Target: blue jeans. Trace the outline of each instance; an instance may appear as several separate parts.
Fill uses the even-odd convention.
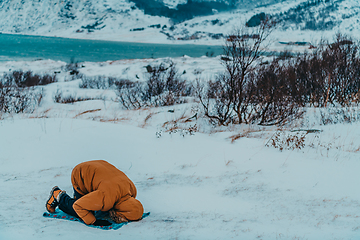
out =
[[[59,208],[64,212],[70,215],[77,217],[79,217],[73,208],[73,205],[76,200],[82,197],[81,193],[80,195],[74,188],[74,198],[71,198],[68,194],[64,193],[60,196],[59,203]]]

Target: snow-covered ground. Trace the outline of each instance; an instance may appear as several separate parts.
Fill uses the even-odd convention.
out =
[[[360,239],[360,194],[357,189],[360,184],[360,122],[322,125],[316,109],[309,109],[304,119],[280,130],[276,127],[236,126],[227,129],[212,127],[202,117],[187,124],[197,125],[199,131],[191,135],[185,128],[169,131],[168,125],[189,118],[196,112],[201,113],[196,102],[160,108],[151,108],[139,110],[124,110],[116,100],[115,90],[79,89],[80,80],[63,81],[69,77],[63,70],[64,62],[45,61],[0,63],[0,72],[19,69],[47,73],[59,72],[59,82],[44,86],[45,96],[41,104],[33,113],[16,115],[3,115],[0,124],[0,240],[33,239],[177,239]],[[138,190],[138,198],[151,215],[143,220],[129,224],[118,230],[105,231],[88,227],[80,223],[44,218],[45,202],[52,187],[57,185],[72,194],[70,175],[72,168],[78,163],[94,159],[105,159],[125,172],[134,182]],[[144,80],[145,65],[161,62],[165,59],[129,60],[101,63],[84,63],[81,73],[91,76],[100,75],[122,77]],[[173,60],[187,79],[194,80],[200,75],[206,79],[222,69],[218,58],[178,58]],[[290,130],[315,129],[320,130],[306,135],[304,149],[280,150],[271,146],[271,140],[275,134],[289,135],[303,132],[290,132]],[[95,100],[66,104],[54,103],[53,96],[58,89],[83,96],[102,96],[102,100]],[[232,142],[231,137],[238,134],[244,136]]]
[[[166,62],[173,61],[176,65],[176,67],[183,78],[192,81],[199,77],[201,77],[207,80],[216,75],[216,73],[222,72],[224,68],[221,64],[220,56],[216,57],[207,57],[193,58],[186,56],[182,57],[176,58],[143,59],[128,59],[115,61],[99,62],[85,62],[79,63],[79,71],[80,73],[90,77],[99,76],[105,76],[126,79],[133,81],[145,81],[144,77],[147,71],[146,66],[150,65],[154,66]],[[36,61],[16,61],[0,62],[0,76],[11,71],[19,70],[26,71],[32,71],[38,74],[49,74],[53,75],[55,71],[60,82],[66,81],[72,78],[64,69],[66,62],[47,60],[38,60]]]

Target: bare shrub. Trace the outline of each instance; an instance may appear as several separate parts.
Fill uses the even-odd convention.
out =
[[[40,85],[44,85],[58,81],[55,76],[45,75],[41,76],[36,74],[34,74],[30,71],[25,72],[21,71],[13,71],[13,72],[5,74],[0,82],[0,113],[32,113],[36,108],[40,104],[44,94],[42,88],[35,88],[34,86]]]
[[[117,94],[122,105],[127,109],[138,109],[142,107],[151,107],[168,106],[185,102],[183,97],[191,95],[191,86],[186,83],[186,81],[181,79],[174,63],[171,61],[168,63],[165,62],[155,66],[147,66],[147,81],[143,83],[127,81],[123,81],[116,84],[118,89]]]
[[[301,94],[303,97],[303,104],[309,104],[314,106],[325,107],[330,104],[334,105],[339,104],[342,106],[348,106],[355,102],[359,102],[360,80],[360,62],[358,46],[352,39],[344,35],[337,34],[334,42],[330,43],[323,41],[313,53],[301,55],[296,58],[296,62],[292,66],[295,70],[297,79],[301,88]]]
[[[81,82],[79,86],[80,88],[97,89],[115,89],[120,88],[123,86],[129,86],[133,83],[129,80],[125,79],[121,79],[113,77],[98,76],[90,77],[84,75],[80,75],[78,76],[81,80]]]
[[[227,125],[230,123],[240,123],[266,125],[279,125],[287,122],[302,115],[301,106],[297,101],[298,95],[296,84],[296,78],[291,78],[285,66],[279,64],[278,60],[274,60],[270,65],[263,65],[255,69],[246,76],[241,88],[241,94],[236,94],[237,88],[235,83],[229,74],[225,75],[219,75],[215,81],[209,81],[207,86],[197,84],[197,95],[205,111],[205,115],[212,121],[220,125]],[[241,95],[241,105],[237,105],[240,100],[236,100]]]
[[[224,49],[227,56],[220,58],[225,67],[225,72],[206,85],[197,85],[197,95],[207,117],[213,122],[222,125],[246,123],[247,124],[253,123],[263,125],[277,125],[286,123],[302,116],[302,108],[307,106],[324,107],[331,105],[345,107],[356,106],[360,100],[360,62],[358,46],[352,39],[344,35],[338,34],[332,44],[322,40],[319,45],[313,52],[301,54],[297,56],[274,59],[270,64],[257,64],[262,51],[260,47],[270,30],[264,25],[257,34],[245,34],[241,32],[230,37],[225,45]],[[353,121],[354,116],[347,116],[346,111],[338,114],[346,121]],[[333,121],[322,114],[322,122],[326,124]]]
[[[101,76],[93,77],[88,77],[84,75],[79,75],[81,82],[79,85],[80,88],[98,89],[106,89],[110,87],[106,84],[106,78]]]
[[[322,125],[334,124],[341,123],[351,123],[360,121],[360,115],[359,106],[346,106],[344,107],[339,106],[335,107],[329,107],[321,109],[320,110],[320,121]]]
[[[305,147],[305,140],[307,133],[307,132],[286,133],[286,132],[281,131],[277,131],[269,140],[266,144],[265,146],[269,147],[273,147],[279,149],[280,151],[287,150],[292,150],[299,149],[299,150]]]
[[[274,23],[268,19],[264,19],[259,25],[250,32],[249,29],[244,27],[237,30],[227,40],[224,47],[224,54],[229,57],[222,62],[225,67],[226,76],[227,78],[224,82],[231,90],[229,95],[233,110],[237,115],[237,122],[242,123],[247,121],[244,117],[244,109],[247,109],[249,85],[252,85],[247,81],[251,78],[246,78],[249,72],[252,72],[257,59],[263,54],[264,49],[266,49],[266,40],[272,31]]]
[[[76,62],[74,57],[71,57],[70,62],[66,64],[65,69],[65,71],[68,71],[70,75],[75,76],[79,75],[79,69],[80,65],[78,61],[77,60]]]
[[[42,89],[26,88],[10,87],[6,87],[2,86],[0,89],[0,112],[5,113],[32,113],[41,102],[41,100],[43,97],[43,93]]]
[[[323,61],[327,64],[327,68],[329,73],[329,87],[328,85],[329,93],[329,98],[332,103],[336,102],[343,106],[349,105],[353,101],[353,96],[359,93],[360,89],[360,61],[358,51],[358,47],[351,38],[344,35],[338,34],[336,38],[334,43],[328,45],[326,49],[323,53]]]
[[[255,90],[251,96],[250,103],[253,104],[252,108],[254,112],[249,119],[253,123],[257,123],[260,125],[276,125],[281,124],[294,118],[297,118],[301,116],[300,106],[296,100],[297,94],[293,88],[296,82],[291,82],[295,80],[288,75],[286,67],[279,64],[277,60],[274,60],[271,64],[260,68],[257,75],[255,75],[256,79],[253,81]]]
[[[67,104],[72,104],[76,102],[86,101],[93,100],[104,100],[104,98],[98,97],[99,98],[89,97],[85,97],[68,94],[64,95],[62,91],[58,89],[53,96],[54,102],[58,103]]]
[[[146,106],[146,102],[144,100],[144,92],[143,88],[144,84],[137,82],[133,82],[122,85],[118,86],[117,94],[119,98],[120,103],[127,109],[139,109],[142,107]]]
[[[199,81],[197,81],[196,90],[196,95],[199,99],[201,104],[205,111],[205,116],[209,118],[211,122],[221,125],[227,125],[235,121],[235,115],[233,109],[233,104],[232,100],[233,90],[227,82],[230,79],[224,75],[219,75],[216,80],[208,82],[206,86]]]
[[[227,56],[220,59],[225,68],[225,72],[217,77],[215,81],[210,81],[206,87],[198,85],[199,89],[197,94],[205,111],[205,115],[212,121],[220,125],[227,125],[230,123],[247,123],[254,122],[258,106],[252,99],[256,91],[255,84],[255,78],[248,75],[256,69],[257,61],[263,53],[264,46],[274,24],[274,23],[265,18],[258,27],[254,28],[251,33],[246,27],[236,30],[227,40],[224,47],[224,55]]]
[[[47,75],[49,74],[42,75],[34,74],[30,71],[25,72],[21,71],[14,71],[12,72],[4,75],[3,80],[3,85],[6,86],[11,87],[9,86],[15,87],[15,86],[20,88],[36,86],[41,85],[46,85],[52,83],[57,82],[56,75]]]
[[[176,103],[181,103],[180,97],[190,95],[186,83],[186,81],[181,79],[175,64],[171,61],[166,65],[164,62],[158,65],[152,67],[148,69],[146,86],[144,90],[145,92],[144,96],[146,101],[152,102],[154,106],[165,106],[172,105]]]

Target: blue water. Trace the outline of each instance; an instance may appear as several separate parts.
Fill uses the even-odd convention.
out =
[[[53,37],[30,36],[26,35],[0,34],[0,61],[21,60],[28,60],[49,59],[70,62],[72,58],[77,62],[87,61],[98,62],[102,61],[126,59],[158,58],[165,57],[179,57],[186,55],[191,57],[212,56],[216,56],[222,54],[222,46],[192,45],[151,44],[143,43],[119,42],[112,41],[90,40],[73,39]]]

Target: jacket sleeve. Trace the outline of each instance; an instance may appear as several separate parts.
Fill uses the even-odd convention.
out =
[[[94,223],[96,220],[95,215],[94,217],[93,211],[98,211],[103,209],[104,195],[101,191],[97,190],[96,191],[89,193],[74,202],[73,207],[75,211],[78,215],[85,223],[89,225]]]

